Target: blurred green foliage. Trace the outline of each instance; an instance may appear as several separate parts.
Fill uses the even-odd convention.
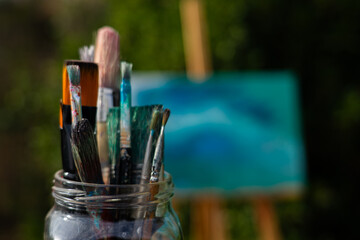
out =
[[[357,207],[360,168],[358,143],[359,139],[360,93],[358,77],[360,46],[360,26],[357,22],[360,10],[360,3],[354,0],[338,1],[264,0],[223,1],[217,0],[204,0],[207,19],[212,61],[215,70],[250,70],[293,69],[300,78],[304,128],[308,161],[308,189],[303,199],[279,201],[276,206],[284,239],[296,240],[301,239],[357,239],[357,217],[360,213]],[[44,218],[52,203],[50,194],[52,174],[61,167],[58,124],[59,99],[61,94],[61,68],[63,59],[78,58],[77,50],[80,46],[92,43],[95,30],[104,25],[113,26],[121,34],[121,54],[124,59],[134,62],[135,70],[153,70],[184,71],[185,67],[178,1],[158,0],[128,0],[116,1],[77,0],[71,1],[21,0],[15,1],[0,1],[0,69],[1,73],[0,104],[0,187],[2,191],[0,201],[0,239],[41,239]],[[246,201],[228,200],[226,211],[229,221],[228,229],[233,239],[255,239],[256,232],[251,205]],[[180,215],[187,239],[190,229],[189,202],[181,207]]]

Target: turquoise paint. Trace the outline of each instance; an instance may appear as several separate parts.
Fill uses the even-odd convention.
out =
[[[213,189],[230,193],[239,192],[246,194],[259,191],[263,192],[278,193],[291,191],[299,192],[303,189],[305,182],[305,155],[301,127],[297,80],[294,74],[288,71],[280,72],[248,72],[216,73],[203,83],[191,83],[184,74],[166,73],[142,73],[134,74],[132,80],[133,104],[138,105],[152,104],[160,102],[167,108],[171,109],[172,114],[165,130],[165,169],[172,174],[177,190],[186,192]]]

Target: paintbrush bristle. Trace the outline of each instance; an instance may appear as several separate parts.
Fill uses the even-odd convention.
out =
[[[81,96],[82,106],[96,107],[97,103],[98,91],[98,76],[99,78],[98,65],[93,62],[87,62],[76,60],[65,60],[63,68],[63,92],[62,99],[64,105],[70,105],[69,77],[67,72],[67,66],[74,65],[79,66],[80,70],[80,76]],[[92,117],[85,115],[83,116],[91,121]]]
[[[157,126],[158,120],[159,122],[160,112],[157,110],[155,110],[152,117],[150,125],[150,130],[154,130]]]
[[[162,124],[162,126],[165,126],[169,118],[170,114],[170,110],[169,109],[165,109],[163,113]]]
[[[93,62],[94,60],[94,45],[89,45],[91,46],[84,46],[80,48],[79,47],[79,52],[80,60],[89,62]]]
[[[80,70],[79,66],[75,65],[69,65],[68,67],[67,65],[67,70],[70,82],[72,85],[76,86],[80,85]]]
[[[87,119],[83,119],[75,125],[72,131],[72,137],[71,142],[73,151],[74,159],[78,172],[80,179],[84,182],[93,183],[97,183],[101,184],[103,181],[100,162],[97,148],[96,141],[93,130],[90,123]]]
[[[103,27],[98,30],[96,40],[95,52],[94,57],[94,62],[98,63],[99,67],[99,86],[108,88],[117,89],[119,88],[119,84],[117,76],[119,69],[119,35],[117,31],[110,27]]]
[[[121,64],[121,68],[122,78],[125,79],[130,79],[131,75],[132,69],[133,64],[131,63],[127,63],[129,62],[122,61]]]

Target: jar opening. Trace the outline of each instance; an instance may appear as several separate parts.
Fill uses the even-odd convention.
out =
[[[173,195],[174,187],[171,175],[165,171],[164,180],[156,183],[140,184],[108,185],[79,182],[63,178],[63,171],[59,170],[54,177],[53,196],[57,204],[74,209],[79,207],[92,208],[112,209],[131,208],[151,207],[155,205],[164,204],[168,204]]]

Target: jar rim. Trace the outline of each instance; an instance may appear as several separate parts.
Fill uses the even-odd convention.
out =
[[[56,203],[69,208],[75,209],[79,207],[87,207],[116,208],[136,208],[147,205],[148,206],[169,202],[173,195],[174,187],[171,175],[165,171],[164,180],[155,183],[135,184],[127,184],[119,185],[103,184],[87,183],[70,180],[63,178],[63,170],[58,170],[54,176],[54,185],[52,188],[53,192],[52,194]]]
[[[168,184],[172,184],[172,176],[168,172],[164,171],[164,180],[152,183],[134,184],[107,184],[89,183],[78,181],[70,180],[63,177],[63,171],[62,169],[57,171],[54,175],[54,181],[57,182],[68,185],[86,187],[107,188],[129,188],[143,186],[151,186]]]

